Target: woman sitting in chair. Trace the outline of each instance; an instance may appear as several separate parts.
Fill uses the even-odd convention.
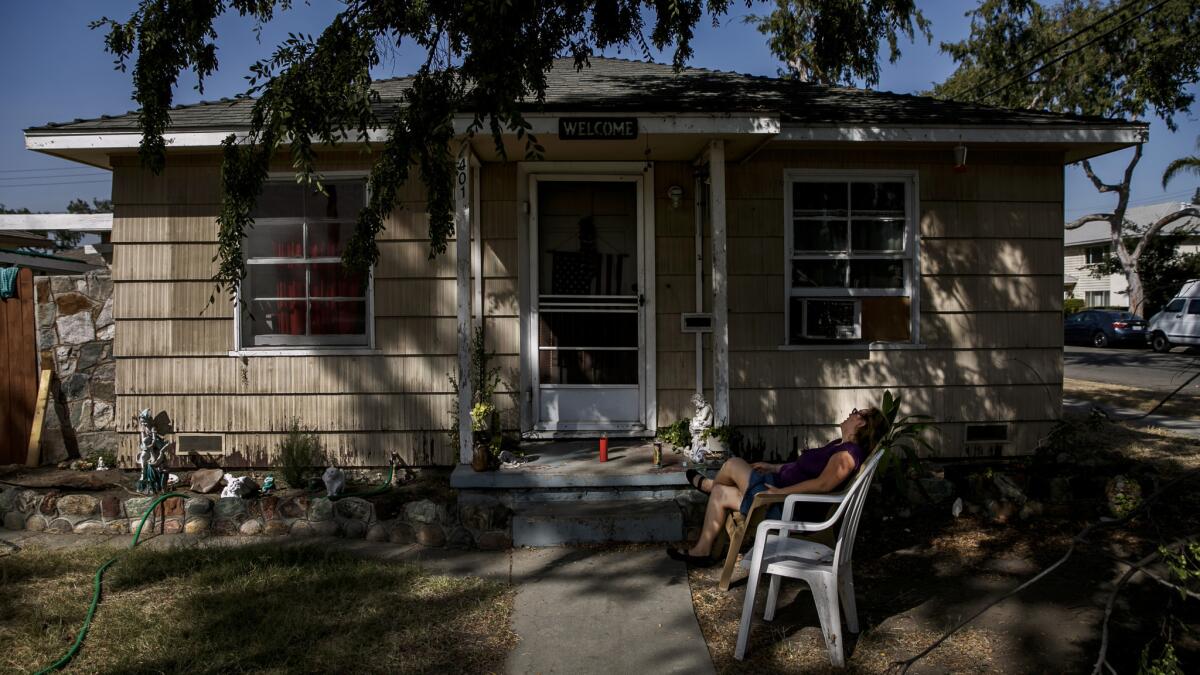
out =
[[[711,558],[712,545],[724,524],[729,510],[738,509],[747,516],[756,494],[830,493],[841,489],[855,473],[877,441],[884,419],[879,410],[870,408],[861,410],[855,408],[839,426],[842,436],[821,447],[804,450],[796,461],[784,464],[756,463],[752,465],[740,458],[731,458],[723,464],[714,479],[707,478],[697,471],[689,470],[686,475],[691,486],[710,495],[700,536],[696,543],[686,551],[668,547],[669,557],[697,566],[709,566],[717,562]],[[767,513],[768,519],[782,518],[782,506],[775,503]]]

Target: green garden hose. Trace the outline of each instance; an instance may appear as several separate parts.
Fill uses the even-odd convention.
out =
[[[103,563],[97,570],[93,578],[93,593],[92,600],[83,624],[74,642],[67,652],[55,662],[49,666],[37,672],[37,675],[42,675],[65,667],[77,654],[85,638],[100,600],[102,577],[105,571],[121,557],[126,552],[122,552]],[[179,493],[169,493],[157,497],[146,510],[134,534],[133,540],[127,550],[132,550],[139,542],[140,535],[147,519],[153,514],[155,508],[163,501],[168,498],[177,497],[185,498],[187,496]]]
[[[37,675],[43,675],[64,667],[76,656],[86,636],[100,600],[102,577],[105,571],[126,553],[122,552],[103,563],[97,570],[93,578],[93,596],[83,624],[74,642],[67,652],[51,665],[37,672]],[[173,497],[185,498],[188,496],[180,493],[169,493],[157,497],[146,510],[134,534],[133,540],[127,550],[131,550],[139,543],[140,535],[147,519],[153,514],[155,508],[164,500]],[[371,490],[357,493],[348,493],[330,497],[331,502],[347,497],[363,497],[381,494],[390,489],[395,472],[395,463],[392,462],[387,482]]]

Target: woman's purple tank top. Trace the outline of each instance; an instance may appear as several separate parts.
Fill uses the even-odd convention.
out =
[[[856,471],[865,458],[865,453],[859,445],[853,442],[847,442],[843,443],[839,438],[822,447],[809,449],[802,452],[797,460],[783,465],[776,474],[776,486],[782,488],[816,478],[823,472],[833,455],[843,450],[849,452],[854,460],[854,467]]]

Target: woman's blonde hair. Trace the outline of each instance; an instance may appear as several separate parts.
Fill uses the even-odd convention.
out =
[[[869,453],[874,450],[875,446],[885,432],[886,421],[879,408],[871,407],[857,411],[865,424],[855,432],[855,443]]]

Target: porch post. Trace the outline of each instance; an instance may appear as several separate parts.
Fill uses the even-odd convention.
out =
[[[472,334],[471,307],[471,229],[472,155],[469,145],[464,141],[457,158],[454,189],[455,201],[456,273],[458,380],[459,385],[458,400],[459,412],[458,421],[460,463],[470,463],[473,445],[471,418],[472,384],[470,374],[470,349]]]
[[[713,356],[714,374],[713,379],[715,416],[717,425],[727,425],[730,419],[729,398],[728,314],[727,245],[725,182],[725,161],[723,140],[712,140],[709,149],[710,205],[710,220],[712,235],[713,330]]]

